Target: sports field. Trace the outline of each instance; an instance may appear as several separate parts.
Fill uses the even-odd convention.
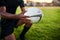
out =
[[[27,40],[60,40],[60,7],[39,7],[43,12],[44,15],[42,19],[39,23],[35,24],[34,23],[28,32],[27,32],[25,36]],[[17,29],[16,27],[14,32],[16,36],[16,39],[19,40],[19,34],[22,32],[23,28],[24,25],[21,26],[20,25]],[[20,9],[18,7],[17,13],[19,13]]]

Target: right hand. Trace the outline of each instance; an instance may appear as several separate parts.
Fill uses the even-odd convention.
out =
[[[20,14],[17,16],[21,19],[22,18],[30,18],[30,16],[24,16],[24,14]]]

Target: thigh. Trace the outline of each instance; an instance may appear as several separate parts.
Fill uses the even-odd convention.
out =
[[[14,25],[11,25],[12,23],[5,20],[1,20],[1,38],[3,38],[13,33],[14,29]]]
[[[13,33],[14,31],[14,27],[12,26],[2,26],[1,29],[1,38],[3,38]]]

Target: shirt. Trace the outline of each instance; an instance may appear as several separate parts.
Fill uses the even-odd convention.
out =
[[[5,6],[6,6],[6,12],[13,14],[15,14],[17,7],[20,6],[21,8],[25,6],[23,0],[0,0],[0,7]],[[10,20],[5,18],[1,18],[1,25],[8,26],[12,26],[10,27],[17,25],[15,24],[19,21],[14,19],[12,20]]]
[[[0,0],[0,8],[2,6],[6,6],[6,12],[10,13],[15,14],[15,12],[18,6],[22,7],[21,8],[25,6],[23,0]]]

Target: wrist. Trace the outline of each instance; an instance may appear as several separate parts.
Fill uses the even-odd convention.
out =
[[[22,17],[19,15],[15,15],[16,19],[20,19]]]

